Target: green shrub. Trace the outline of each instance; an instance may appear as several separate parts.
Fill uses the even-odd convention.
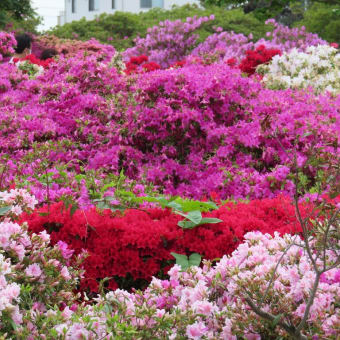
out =
[[[76,38],[83,40],[87,40],[93,37],[104,43],[109,43],[115,46],[116,49],[122,50],[133,45],[133,39],[138,36],[144,37],[147,32],[147,28],[157,25],[160,21],[181,19],[184,20],[188,17],[196,16],[204,16],[215,15],[215,20],[211,22],[204,24],[198,32],[200,36],[199,42],[205,40],[207,36],[214,32],[213,26],[219,26],[226,30],[231,30],[248,35],[251,32],[256,40],[264,36],[267,29],[264,23],[255,18],[253,14],[244,14],[242,9],[227,10],[217,7],[212,7],[204,9],[194,5],[187,5],[182,7],[174,6],[172,10],[155,9],[137,14],[116,11],[114,14],[102,14],[96,19],[89,21],[83,19],[57,27],[48,32],[58,37],[71,39]]]
[[[296,24],[296,25],[300,26],[304,25],[308,31],[319,34],[318,35],[322,38],[330,42],[335,42],[340,43],[340,5],[332,5],[317,3],[315,3],[311,8],[306,11],[304,15],[304,19]]]

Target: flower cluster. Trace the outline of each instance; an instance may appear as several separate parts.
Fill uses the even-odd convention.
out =
[[[12,54],[15,52],[13,47],[17,45],[17,43],[13,34],[5,32],[0,32],[0,62],[2,61],[3,57],[4,56]]]
[[[259,45],[254,51],[252,50],[247,50],[246,52],[246,56],[241,62],[239,66],[239,67],[241,71],[250,75],[254,74],[256,70],[256,67],[263,64],[267,64],[275,55],[281,55],[281,51],[277,49],[268,49],[263,45]],[[230,64],[230,60],[229,58],[229,62]]]
[[[51,58],[45,60],[41,60],[38,58],[33,54],[30,54],[21,59],[17,58],[14,58],[13,61],[15,63],[27,61],[31,63],[32,64],[40,66],[44,68],[48,68],[51,63],[55,61]]]
[[[327,91],[335,95],[340,94],[340,55],[339,51],[332,47],[327,45],[318,45],[317,47],[313,46],[308,47],[305,52],[300,52],[296,49],[282,55],[274,57],[272,61],[267,65],[262,65],[256,70],[264,75],[263,82],[267,87],[275,89],[284,89],[288,88],[299,89],[305,89],[309,87],[313,87],[316,93],[322,93]]]
[[[132,74],[144,72],[149,72],[154,71],[160,69],[160,65],[154,62],[149,62],[148,60],[148,56],[142,55],[141,55],[137,57],[131,57],[129,61],[125,64],[126,68],[125,69],[125,73],[129,75]]]
[[[79,53],[89,55],[95,55],[101,60],[106,60],[112,58],[115,54],[115,50],[113,46],[101,44],[97,40],[93,39],[84,42],[84,41],[65,39],[61,39],[51,35],[42,35],[36,37],[32,49],[33,53],[39,57],[41,53],[44,48],[52,48],[56,50],[59,55],[66,55],[70,57],[73,57]]]
[[[291,171],[294,167],[294,157],[290,157],[291,150],[295,151],[298,163],[307,179],[308,191],[315,183],[316,164],[338,157],[337,98],[320,99],[307,93],[286,90],[276,91],[264,88],[257,80],[242,77],[239,70],[230,68],[224,63],[206,64],[189,60],[183,67],[148,72],[130,77],[117,72],[109,63],[98,61],[99,55],[85,56],[81,53],[73,57],[61,57],[38,78],[29,80],[27,75],[16,72],[10,64],[0,64],[0,109],[1,127],[0,131],[1,163],[6,174],[2,178],[2,185],[6,187],[13,182],[30,189],[39,202],[54,201],[64,197],[81,198],[82,206],[90,204],[90,198],[97,198],[97,191],[110,182],[110,174],[119,175],[123,169],[125,176],[139,184],[149,184],[162,193],[200,199],[214,190],[222,199],[274,197],[277,193],[294,194]],[[306,165],[307,159],[315,154],[316,148],[323,156]]]
[[[162,331],[161,322],[168,321],[172,325],[179,315],[183,321],[176,324],[176,329],[167,329],[168,335],[172,334],[173,340],[185,336],[190,339],[201,339],[212,338],[235,339],[241,336],[251,339],[267,339],[278,335],[284,339],[290,339],[290,334],[268,323],[251,311],[244,298],[252,296],[257,298],[264,295],[278,259],[283,258],[276,271],[275,283],[269,289],[263,303],[265,310],[269,313],[282,316],[285,321],[286,315],[290,315],[289,324],[297,325],[302,317],[315,276],[312,266],[306,255],[301,249],[303,242],[299,237],[285,236],[281,238],[277,232],[272,236],[258,232],[252,232],[245,235],[245,241],[229,256],[224,256],[214,268],[208,263],[202,268],[193,268],[187,272],[181,272],[179,267],[175,266],[169,271],[170,279],[165,281],[154,279],[145,292],[131,294],[119,290],[109,293],[106,298],[113,306],[117,305],[128,312],[123,320],[133,325],[142,333],[151,328]],[[336,310],[332,307],[339,302],[339,269],[335,268],[326,274],[331,280],[320,284],[307,324],[302,331],[306,336],[316,335],[330,339],[336,339],[339,320]],[[336,260],[331,250],[326,260],[332,265]],[[146,307],[151,314],[142,313],[142,318],[137,318],[142,309]]]
[[[0,334],[12,335],[16,338],[35,339],[36,329],[41,316],[53,306],[64,306],[66,302],[70,307],[78,297],[73,292],[83,272],[77,268],[82,260],[83,254],[73,260],[75,268],[67,267],[70,256],[64,257],[65,250],[69,252],[66,244],[50,246],[50,237],[45,230],[38,234],[32,234],[27,231],[27,224],[17,224],[10,219],[11,210],[0,223],[0,311],[1,320]],[[34,198],[25,192],[13,190],[9,192],[1,193],[1,198],[8,204],[20,202],[19,209],[24,211],[28,207],[33,208],[35,203]]]
[[[35,206],[38,202],[35,197],[31,195],[24,189],[12,189],[9,191],[4,191],[0,192],[0,207],[8,208],[3,210],[6,211],[6,215],[10,214],[13,219],[16,216],[20,216],[23,211],[29,212],[34,210]]]
[[[211,20],[215,20],[213,15],[210,17],[199,17],[187,18],[186,22],[182,22],[181,20],[171,21],[167,20],[159,23],[159,25],[148,29],[148,32],[145,38],[137,38],[135,41],[135,46],[126,50],[123,55],[127,60],[131,57],[141,55],[148,55],[150,61],[157,63],[163,68],[167,67],[180,60],[191,51],[198,37],[198,36],[193,33],[204,23]]]
[[[273,27],[273,32],[267,32],[266,36],[270,39],[271,43],[282,51],[289,52],[291,49],[296,48],[300,51],[305,51],[308,47],[312,46],[325,45],[329,45],[326,41],[322,39],[316,34],[311,33],[306,30],[304,26],[300,27],[290,28],[281,24],[277,22],[273,19],[266,20],[266,24]]]
[[[181,254],[199,253],[206,259],[219,258],[225,254],[230,254],[243,239],[244,234],[250,231],[259,230],[265,233],[271,233],[275,230],[281,233],[294,233],[299,232],[300,228],[295,218],[294,207],[289,199],[281,197],[274,199],[255,200],[248,203],[229,203],[210,213],[205,213],[205,217],[214,217],[223,221],[217,224],[208,224],[189,230],[180,229],[177,224],[182,218],[168,210],[150,209],[143,211],[131,209],[125,211],[124,215],[112,214],[110,210],[100,212],[96,209],[80,210],[71,215],[69,209],[65,209],[60,203],[38,209],[32,214],[22,216],[21,221],[28,222],[31,230],[36,233],[46,230],[50,233],[53,244],[61,240],[65,242],[78,253],[86,249],[90,255],[86,260],[84,264],[86,271],[85,278],[82,282],[82,288],[98,291],[98,280],[107,277],[114,277],[109,283],[110,288],[137,286],[142,286],[155,275],[160,275],[173,258],[170,253],[175,252]],[[307,205],[301,204],[302,215],[305,216],[310,209]],[[134,280],[128,283],[128,277]]]
[[[184,272],[176,264],[169,272],[170,279],[164,280],[154,278],[146,290],[132,293],[122,290],[113,291],[96,300],[97,304],[66,313],[63,321],[58,323],[57,317],[51,322],[58,335],[70,339],[80,336],[85,339],[95,339],[96,334],[108,339],[112,337],[122,338],[134,336],[145,339],[222,339],[235,340],[239,338],[254,339],[267,339],[280,337],[285,340],[291,339],[291,335],[274,323],[263,320],[249,308],[245,298],[256,297],[258,302],[263,296],[263,307],[266,312],[275,316],[282,322],[288,322],[293,328],[301,321],[315,276],[312,266],[303,249],[305,242],[296,236],[281,236],[277,233],[271,235],[258,232],[253,232],[245,234],[245,241],[229,256],[224,256],[215,266],[205,261],[203,268],[193,267]],[[337,340],[337,331],[340,325],[336,307],[339,303],[340,290],[339,285],[339,269],[335,268],[327,272],[327,279],[320,283],[306,325],[300,331],[307,338],[326,338],[330,340]],[[334,264],[335,256],[330,250],[326,255],[328,264]],[[268,288],[270,277],[275,274],[275,282]],[[275,265],[280,258],[281,262],[275,270]]]
[[[215,33],[207,37],[207,39],[196,47],[192,52],[194,55],[203,56],[213,56],[218,60],[227,60],[234,57],[238,62],[239,61],[245,58],[247,50],[254,50],[261,45],[263,45],[268,49],[277,49],[283,52],[289,52],[291,49],[296,48],[300,51],[304,51],[310,46],[327,45],[327,42],[321,39],[315,34],[307,32],[303,27],[299,28],[290,28],[276,22],[275,20],[271,19],[266,22],[268,25],[273,26],[274,30],[266,32],[266,39],[262,38],[255,42],[253,42],[253,37],[251,33],[248,37],[242,34],[237,34],[232,31],[230,32],[223,32],[221,28],[217,28]]]

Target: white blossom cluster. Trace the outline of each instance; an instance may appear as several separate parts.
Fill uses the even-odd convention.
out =
[[[257,72],[264,75],[263,81],[266,86],[273,89],[285,89],[289,88],[298,89],[304,89],[312,87],[317,94],[327,91],[334,95],[340,94],[340,54],[338,50],[328,45],[319,45],[317,46],[311,46],[307,48],[306,52],[300,52],[295,48],[288,53],[274,56],[269,64],[258,65]]]

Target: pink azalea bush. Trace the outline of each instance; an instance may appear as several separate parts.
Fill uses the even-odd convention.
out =
[[[137,291],[132,293],[121,290],[112,291],[98,298],[95,305],[80,305],[75,309],[66,308],[64,312],[42,311],[37,314],[46,322],[39,325],[33,322],[30,328],[34,337],[44,333],[44,339],[60,339],[97,339],[128,338],[163,339],[222,339],[235,340],[242,336],[248,339],[267,339],[279,336],[283,339],[292,339],[288,333],[277,326],[265,321],[251,311],[244,298],[250,296],[260,299],[266,291],[278,259],[283,257],[276,271],[274,284],[270,286],[263,301],[263,305],[266,311],[275,315],[281,315],[281,321],[285,321],[289,314],[289,322],[293,325],[298,324],[302,317],[311,286],[315,276],[311,263],[303,249],[304,243],[299,237],[262,234],[258,232],[252,232],[245,236],[246,241],[238,247],[231,256],[225,256],[215,265],[205,261],[203,268],[193,267],[183,272],[177,264],[169,272],[169,280],[154,279],[144,292]],[[321,280],[306,326],[302,330],[302,334],[310,339],[314,336],[319,338],[336,339],[340,320],[335,306],[339,303],[339,293],[340,271],[336,268],[327,272]],[[328,251],[327,261],[330,265],[336,260],[333,251]],[[22,339],[23,332],[16,332],[18,339]],[[52,329],[42,328],[48,323]]]
[[[91,199],[101,196],[100,190],[123,171],[128,180],[146,186],[151,185],[161,193],[191,197],[200,199],[214,191],[222,198],[253,198],[272,197],[279,193],[292,194],[294,189],[291,176],[294,160],[293,149],[310,189],[315,175],[315,165],[338,157],[339,103],[340,97],[318,96],[301,91],[265,89],[258,81],[241,76],[240,72],[223,63],[207,65],[187,64],[183,68],[154,71],[140,77],[123,75],[108,63],[98,59],[97,55],[85,56],[81,53],[74,57],[62,58],[36,79],[27,79],[26,75],[18,73],[11,64],[0,65],[1,130],[0,134],[1,162],[4,175],[0,177],[1,187],[7,187],[14,181],[21,186],[29,187],[39,202],[54,201],[67,196],[79,200],[82,206],[91,205]],[[311,163],[305,163],[310,156],[316,155],[314,150],[319,150],[321,156]]]
[[[5,32],[0,32],[0,62],[2,61],[3,57],[4,56],[9,55],[15,53],[14,48],[17,44],[17,43],[13,34]]]
[[[258,317],[249,307],[244,299],[249,296],[259,299],[266,291],[270,278],[279,259],[284,256],[276,271],[274,284],[269,290],[263,302],[266,311],[275,315],[282,315],[284,321],[286,315],[291,315],[290,322],[294,325],[301,320],[309,293],[315,276],[312,266],[303,248],[303,241],[297,236],[280,236],[276,233],[274,237],[256,232],[245,234],[246,241],[235,250],[231,256],[224,256],[214,267],[207,261],[202,269],[193,267],[184,273],[176,264],[169,272],[169,280],[154,279],[144,292],[129,293],[117,290],[106,295],[106,300],[120,310],[125,310],[126,314],[121,319],[135,327],[143,335],[164,336],[164,331],[172,340],[184,337],[191,339],[235,339],[244,336],[248,339],[266,339],[280,335],[284,339],[290,339],[290,335]],[[340,270],[336,268],[327,272],[319,286],[307,325],[302,333],[309,337],[315,335],[329,339],[336,339],[340,319],[335,306],[339,301],[340,285]],[[327,259],[333,265],[337,259],[334,252],[328,251]],[[162,330],[162,325],[168,325],[168,330]],[[177,328],[172,328],[175,323]]]
[[[247,50],[254,50],[261,45],[263,45],[267,48],[272,49],[278,49],[283,52],[288,52],[295,48],[303,52],[310,46],[324,45],[328,43],[320,38],[315,34],[307,32],[304,27],[298,28],[290,28],[276,22],[275,20],[271,19],[265,23],[272,26],[273,30],[266,33],[266,39],[262,38],[255,43],[251,34],[248,37],[242,34],[237,34],[233,32],[228,32],[217,30],[217,32],[211,35],[203,42],[196,47],[192,52],[195,55],[201,56],[214,55],[218,60],[220,59],[227,60],[231,58],[234,58],[239,61],[245,57]]]
[[[137,38],[135,41],[135,46],[126,50],[123,55],[127,62],[129,58],[141,55],[147,55],[150,61],[156,62],[158,64],[163,67],[167,67],[180,60],[184,56],[188,54],[196,43],[198,35],[194,33],[202,24],[211,20],[215,20],[213,15],[209,17],[188,17],[185,23],[180,20],[172,21],[167,20],[159,23],[159,25],[148,29],[148,32],[145,38]]]
[[[72,306],[78,297],[73,291],[82,272],[75,267],[80,263],[83,254],[74,260],[74,268],[68,267],[71,253],[66,244],[61,243],[53,247],[49,246],[50,236],[44,231],[38,234],[29,234],[27,224],[19,225],[12,220],[23,211],[30,212],[36,204],[36,199],[24,190],[13,190],[9,192],[1,192],[2,203],[12,208],[2,216],[0,222],[0,314],[1,318],[0,327],[0,335],[4,336],[8,335],[17,339],[36,339],[31,332],[41,323],[41,315],[57,315],[59,306]]]

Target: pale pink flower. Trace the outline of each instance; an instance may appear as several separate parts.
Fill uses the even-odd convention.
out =
[[[34,264],[29,265],[25,270],[26,275],[33,277],[37,277],[41,276],[42,272],[40,266],[38,264],[34,263]]]
[[[69,272],[67,267],[65,266],[61,269],[61,273],[60,271],[62,277],[66,280],[70,280],[71,278],[71,276]]]
[[[195,322],[194,324],[187,326],[186,334],[189,338],[190,339],[198,340],[206,333],[208,329],[203,322]]]

